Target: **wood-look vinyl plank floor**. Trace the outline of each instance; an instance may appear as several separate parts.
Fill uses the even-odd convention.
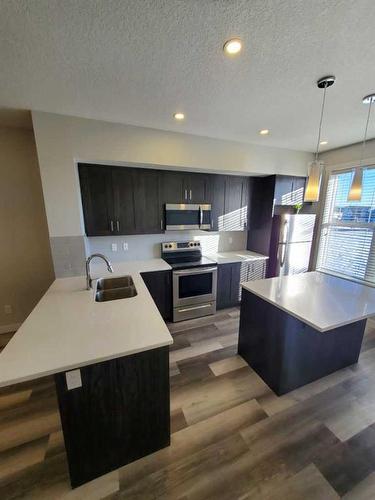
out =
[[[367,500],[375,498],[375,319],[368,320],[359,363],[279,397],[273,393],[263,381],[237,354],[239,308],[230,308],[211,316],[168,325],[175,341],[170,353],[171,411],[171,446],[110,473],[74,490],[70,488],[66,456],[53,379],[49,377],[0,390],[0,498],[6,500],[22,499],[43,500],[66,499],[149,500],[250,500],[333,500],[339,498],[350,500]],[[3,344],[12,336],[2,337]]]

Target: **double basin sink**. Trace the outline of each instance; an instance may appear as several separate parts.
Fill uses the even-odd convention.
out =
[[[97,280],[96,288],[95,293],[95,301],[99,302],[103,302],[127,298],[133,297],[137,295],[137,292],[133,280],[131,276],[120,276],[122,277],[106,278],[102,278]]]

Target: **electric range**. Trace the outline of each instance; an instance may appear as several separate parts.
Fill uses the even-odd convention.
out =
[[[165,242],[161,244],[161,256],[172,268],[173,310],[173,322],[214,314],[216,310],[217,280],[217,263],[203,256],[200,241],[183,241],[181,242]]]

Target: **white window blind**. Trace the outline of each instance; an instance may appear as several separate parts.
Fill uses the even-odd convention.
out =
[[[374,236],[375,228],[375,167],[368,167],[363,169],[363,176],[362,197],[360,201],[348,202],[347,199],[354,171],[335,172],[331,174],[328,183],[327,193],[323,215],[317,265],[317,269],[325,272],[349,277],[370,284],[375,285],[375,240]]]

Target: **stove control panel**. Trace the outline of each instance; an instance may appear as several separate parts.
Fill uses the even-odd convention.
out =
[[[179,251],[199,250],[201,248],[201,244],[200,241],[182,241],[178,242],[165,242],[161,244],[162,248],[162,252]]]

